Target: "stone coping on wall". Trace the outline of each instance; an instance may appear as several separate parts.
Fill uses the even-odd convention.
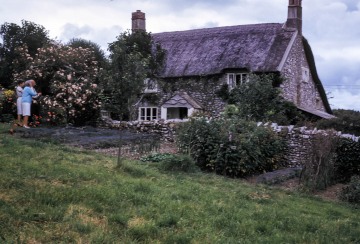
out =
[[[342,132],[333,130],[322,130],[315,128],[309,128],[305,126],[301,127],[295,127],[294,125],[286,126],[281,126],[275,123],[266,123],[258,122],[257,125],[260,126],[270,126],[275,132],[280,133],[286,130],[288,134],[297,134],[301,135],[305,138],[311,138],[309,137],[313,135],[320,134],[327,135],[330,131],[334,134],[342,138],[344,138],[352,140],[356,142],[359,142],[360,137],[354,135],[348,134],[342,134]]]
[[[177,124],[186,122],[189,120],[164,120],[142,121],[134,121],[122,122],[113,120],[108,122],[109,127],[114,128],[123,128],[132,129],[136,130],[140,132],[144,132],[157,133],[165,137],[164,139],[169,140],[171,136],[175,136],[175,129]],[[329,130],[322,130],[315,128],[309,128],[305,126],[301,127],[297,127],[293,125],[286,126],[282,126],[275,123],[266,123],[258,122],[257,126],[271,127],[275,132],[285,135],[297,135],[302,138],[307,139],[317,134],[321,134],[325,135],[329,133]],[[348,134],[344,134],[341,132],[332,130],[332,133],[340,137],[352,140],[356,142],[359,142],[360,137],[354,135]],[[171,142],[172,140],[175,138],[171,138]]]

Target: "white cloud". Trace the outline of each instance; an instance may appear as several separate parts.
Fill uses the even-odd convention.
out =
[[[330,99],[330,103],[333,109],[350,109],[358,111],[360,111],[360,91],[359,89],[357,94],[353,94],[345,90],[334,90],[330,95],[334,98]]]
[[[121,26],[116,25],[102,28],[96,27],[92,27],[88,25],[84,25],[82,26],[68,23],[63,26],[62,31],[59,37],[59,39],[66,43],[70,40],[74,38],[80,38],[93,41],[100,45],[105,51],[109,43],[115,41],[117,36],[124,31]]]

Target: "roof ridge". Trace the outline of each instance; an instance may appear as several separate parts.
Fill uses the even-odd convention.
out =
[[[248,28],[260,27],[271,26],[283,27],[284,24],[282,23],[261,23],[257,24],[247,24],[243,25],[225,26],[214,27],[202,28],[195,29],[176,31],[169,31],[156,33],[152,33],[152,35],[169,34],[176,34],[198,32],[209,32],[219,30],[223,30],[221,31],[227,30],[231,31],[231,30],[243,28],[245,29]]]

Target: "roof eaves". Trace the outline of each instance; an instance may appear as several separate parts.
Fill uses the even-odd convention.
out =
[[[337,117],[333,115],[326,112],[320,110],[307,108],[297,106],[299,107],[297,108],[303,111],[317,116],[321,118],[328,119],[332,119]]]

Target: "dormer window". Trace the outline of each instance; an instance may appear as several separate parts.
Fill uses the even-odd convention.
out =
[[[227,74],[227,82],[229,86],[230,89],[232,89],[245,83],[248,82],[248,74],[246,73],[231,73]]]
[[[157,93],[158,91],[158,85],[156,81],[156,80],[151,79],[147,78],[149,79],[145,79],[144,84],[145,82],[145,88],[144,93]]]

